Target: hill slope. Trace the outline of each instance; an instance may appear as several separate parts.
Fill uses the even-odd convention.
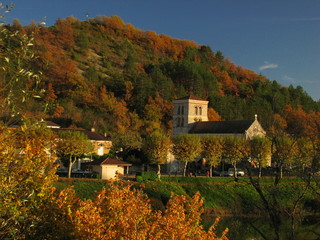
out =
[[[283,115],[283,111],[289,108],[294,111],[298,108],[307,114],[320,111],[320,104],[316,102],[300,87],[285,87],[258,74],[253,71],[238,66],[226,59],[220,51],[214,52],[207,46],[199,45],[191,41],[174,39],[162,34],[158,35],[152,31],[143,31],[135,28],[130,24],[125,24],[118,16],[106,17],[101,15],[87,21],[80,21],[71,16],[64,20],[58,19],[54,26],[48,27],[26,26],[25,31],[35,30],[36,50],[40,57],[36,62],[37,66],[43,73],[45,87],[47,91],[46,101],[52,107],[48,117],[69,119],[61,124],[68,125],[72,124],[87,128],[94,126],[100,131],[111,134],[129,132],[139,132],[143,134],[157,127],[171,128],[171,122],[172,100],[179,97],[189,94],[195,95],[209,100],[210,107],[214,109],[210,111],[210,118],[229,120],[251,119],[257,113],[265,128],[269,128],[274,120],[274,114],[279,113]],[[20,26],[11,25],[13,29]]]

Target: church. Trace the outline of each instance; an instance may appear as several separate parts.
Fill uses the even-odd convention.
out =
[[[215,135],[216,136],[232,136],[241,137],[246,139],[250,139],[256,136],[265,136],[266,133],[258,121],[256,114],[253,120],[243,120],[221,121],[208,121],[208,101],[194,96],[187,96],[173,101],[174,105],[173,114],[173,138],[181,133],[195,134],[199,136]]]

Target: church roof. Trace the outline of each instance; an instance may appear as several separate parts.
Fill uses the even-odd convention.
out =
[[[207,100],[194,96],[187,96],[183,97],[175,100],[194,100],[207,101]]]
[[[237,121],[216,121],[196,122],[192,128],[189,133],[204,134],[208,133],[209,134],[244,134],[247,129],[252,125],[253,121],[251,120],[239,120]]]

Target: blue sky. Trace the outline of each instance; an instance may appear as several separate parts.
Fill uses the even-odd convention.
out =
[[[210,46],[214,52],[219,50],[234,63],[267,76],[271,80],[276,80],[281,84],[288,87],[291,83],[295,87],[299,85],[316,101],[320,99],[320,0],[90,0],[14,0],[15,7],[7,17],[8,23],[17,17],[23,25],[30,24],[32,20],[40,22],[46,17],[47,26],[52,25],[59,18],[64,18],[72,16],[85,21],[87,13],[91,18],[100,15],[116,15],[122,18],[126,23],[130,23],[143,30],[151,30],[168,35],[175,38],[193,40],[197,43]],[[3,4],[12,2],[2,0]]]

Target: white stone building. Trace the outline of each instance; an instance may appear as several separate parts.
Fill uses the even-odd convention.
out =
[[[177,136],[178,134],[183,133],[196,134],[200,136],[210,135],[223,136],[232,136],[243,137],[249,139],[255,136],[265,136],[266,133],[258,121],[256,114],[252,120],[244,120],[222,121],[208,121],[208,104],[209,102],[200,98],[192,96],[189,96],[174,100],[173,119],[173,137]]]

